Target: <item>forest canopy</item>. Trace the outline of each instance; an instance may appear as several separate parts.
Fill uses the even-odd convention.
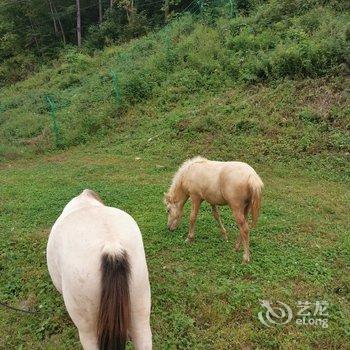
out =
[[[24,78],[35,70],[42,63],[56,57],[67,46],[81,46],[85,49],[92,51],[113,43],[124,42],[141,35],[152,29],[162,26],[169,21],[171,17],[185,10],[195,11],[201,5],[200,1],[158,0],[24,0],[0,0],[0,61],[2,73],[0,77],[10,83]]]
[[[152,30],[156,30],[167,24],[174,18],[188,12],[194,15],[200,15],[201,20],[205,19],[206,24],[215,28],[218,24],[217,19],[224,17],[237,18],[238,22],[242,21],[247,22],[244,26],[238,26],[240,31],[248,25],[252,31],[251,35],[258,36],[261,29],[267,32],[269,37],[264,37],[263,43],[272,41],[277,32],[283,36],[284,27],[272,30],[275,22],[284,23],[283,18],[287,21],[285,25],[290,26],[288,18],[325,6],[341,16],[348,12],[349,2],[340,0],[302,0],[294,1],[284,0],[280,1],[248,0],[88,0],[0,0],[0,87],[25,79],[43,65],[64,54],[73,48],[78,48],[88,55],[109,45],[122,43],[143,35]],[[337,39],[343,42],[335,47],[330,48],[334,56],[338,56],[337,62],[344,61],[344,36]],[[308,22],[307,32],[312,33],[319,24],[318,19],[314,18],[310,11],[310,17],[305,18]],[[295,33],[296,38],[295,42],[299,44],[300,33]],[[336,44],[328,40],[331,46]],[[346,36],[350,36],[350,29]],[[252,16],[255,11],[257,15]],[[269,34],[267,28],[271,29]],[[243,20],[238,18],[248,18]]]

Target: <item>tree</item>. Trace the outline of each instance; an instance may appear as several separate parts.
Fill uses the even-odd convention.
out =
[[[60,30],[61,31],[63,44],[66,45],[66,39],[64,31],[62,24],[62,23],[59,16],[58,17],[58,13],[55,5],[53,2],[53,7],[56,17],[57,15],[57,20],[59,24]]]
[[[4,81],[13,82],[17,79],[22,79],[42,64],[58,56],[63,47],[67,44],[80,46],[85,45],[91,50],[102,49],[104,45],[108,45],[114,42],[122,42],[144,34],[149,28],[158,27],[166,22],[170,15],[170,10],[181,9],[189,0],[78,0],[74,1],[70,0],[0,0],[0,81],[0,86]],[[5,74],[12,78],[7,80],[3,78]]]
[[[99,17],[99,24],[103,23],[102,22],[103,17],[102,8],[102,0],[98,0]]]
[[[77,39],[77,43],[80,48],[81,45],[81,15],[80,4],[80,0],[76,0],[76,23]]]
[[[164,18],[165,22],[167,22],[169,15],[169,0],[165,0],[164,9]]]

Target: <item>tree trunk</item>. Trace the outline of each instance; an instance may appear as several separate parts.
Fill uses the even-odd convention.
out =
[[[134,6],[133,0],[131,0],[123,6],[126,11],[127,19],[130,26],[132,19],[133,21],[134,9],[135,11]]]
[[[64,31],[60,18],[59,18],[57,10],[55,5],[53,2],[53,8],[56,15],[57,20],[59,25],[62,36],[63,44],[66,45],[66,40]]]
[[[77,16],[76,21],[77,39],[77,43],[80,48],[81,44],[81,17],[80,4],[80,0],[76,0],[76,12]]]
[[[99,24],[103,23],[102,22],[103,13],[102,12],[102,0],[100,0],[98,1],[99,13]]]
[[[169,21],[168,20],[169,14],[169,0],[165,0],[164,14],[165,22]]]
[[[58,33],[58,29],[56,21],[54,12],[53,7],[51,1],[52,0],[48,0],[51,14],[53,21],[54,29],[56,36]]]
[[[35,33],[36,31],[34,27],[34,24],[31,18],[29,17],[30,22],[33,33],[33,37],[31,38],[33,38],[35,43],[38,50],[40,51],[39,46],[38,40],[37,38],[37,34]]]
[[[110,8],[114,7],[113,6],[113,0],[110,0]]]

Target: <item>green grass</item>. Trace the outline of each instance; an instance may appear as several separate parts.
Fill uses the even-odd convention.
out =
[[[0,308],[0,349],[79,349],[77,332],[49,278],[46,266],[45,249],[50,228],[67,202],[86,187],[98,191],[106,204],[126,210],[137,220],[143,234],[152,288],[152,326],[155,349],[350,349],[350,314],[349,163],[349,79],[346,74],[348,41],[344,40],[349,14],[341,0],[326,5],[311,0],[306,2],[272,1],[264,3],[248,15],[229,19],[222,15],[212,24],[185,16],[164,29],[124,45],[111,47],[92,57],[80,52],[68,51],[58,61],[27,80],[0,90],[0,301],[16,307],[28,307],[38,313],[32,316]],[[173,173],[182,161],[198,154],[213,159],[246,161],[256,169],[265,183],[262,213],[257,227],[251,234],[251,265],[241,265],[242,252],[234,252],[233,245],[238,230],[227,208],[221,210],[229,235],[229,244],[223,241],[208,206],[203,205],[196,228],[196,241],[192,246],[184,243],[188,228],[188,205],[181,226],[173,233],[167,232],[163,193],[167,190]],[[258,321],[261,299],[280,300],[290,305],[295,313],[297,301],[329,301],[329,328],[291,324],[267,328]],[[64,149],[57,150],[44,97],[48,92],[56,98]],[[110,69],[117,71],[121,86],[122,105],[116,111]]]
[[[239,349],[243,348],[266,349],[347,349],[350,335],[349,262],[350,243],[348,233],[348,212],[349,194],[348,185],[340,181],[323,179],[319,172],[278,164],[272,167],[252,162],[261,175],[266,185],[262,212],[258,228],[252,231],[251,240],[252,263],[247,266],[241,264],[242,254],[232,250],[237,229],[227,208],[221,210],[230,238],[228,243],[223,241],[208,206],[203,207],[198,221],[196,241],[192,246],[184,243],[188,227],[188,206],[181,227],[172,234],[166,230],[166,214],[161,200],[175,168],[173,160],[144,153],[139,161],[134,159],[139,153],[124,155],[90,145],[44,157],[7,163],[1,169],[1,182],[2,194],[0,227],[1,231],[0,300],[17,307],[26,301],[30,308],[37,311],[38,315],[27,315],[0,308],[0,339],[5,349],[25,348],[36,349],[74,349],[79,347],[77,333],[66,312],[61,297],[55,290],[48,276],[45,259],[45,250],[49,229],[67,201],[85,188],[92,188],[100,193],[107,205],[115,206],[127,211],[137,220],[143,234],[152,290],[152,325],[155,349]],[[260,310],[259,299],[281,300],[291,305],[295,311],[297,300],[325,300],[329,302],[329,328],[290,325],[268,328],[259,323],[257,314]]]

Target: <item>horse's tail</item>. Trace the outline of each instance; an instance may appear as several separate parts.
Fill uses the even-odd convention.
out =
[[[98,342],[99,350],[107,350],[111,349],[120,350],[125,348],[130,320],[130,296],[129,291],[130,269],[127,252],[119,245],[114,244],[105,246],[102,252],[101,261],[101,295],[98,315],[97,330]]]
[[[257,174],[255,171],[249,175],[249,177],[248,181],[251,193],[251,203],[250,203],[252,218],[252,226],[255,227],[258,219],[261,205],[262,189],[264,185],[261,179]]]

